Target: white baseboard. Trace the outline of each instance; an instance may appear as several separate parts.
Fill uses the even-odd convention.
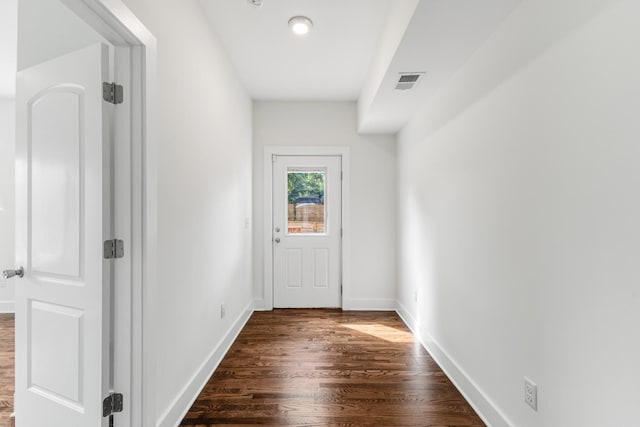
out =
[[[14,301],[0,301],[0,313],[14,313],[15,311],[15,305]]]
[[[223,339],[214,350],[168,408],[158,420],[157,426],[162,427],[177,427],[180,423],[207,383],[209,379],[222,360],[253,312],[253,301],[245,309],[234,323]]]
[[[430,355],[484,422],[489,427],[509,427],[513,426],[506,417],[469,377],[466,373],[448,354],[429,333],[423,330],[413,315],[398,301],[396,311],[400,317]]]
[[[396,301],[392,299],[380,298],[352,298],[346,299],[343,302],[343,310],[365,311],[369,310],[374,311],[396,311]]]
[[[342,306],[343,310],[366,311],[366,310],[377,311],[396,311],[396,302],[392,299],[379,299],[357,298],[355,299],[345,299]],[[254,299],[254,311],[267,311],[264,299]]]
[[[406,325],[412,332],[414,336],[418,337],[418,326],[417,321],[414,317],[406,307],[398,301],[396,307],[396,312]]]

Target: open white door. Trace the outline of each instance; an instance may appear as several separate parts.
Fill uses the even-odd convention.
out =
[[[108,425],[108,418],[103,418],[103,399],[109,394],[110,368],[110,261],[103,259],[103,241],[110,239],[110,148],[109,127],[111,106],[103,100],[102,83],[109,81],[109,46],[97,44],[51,60],[20,72],[17,81],[16,211],[16,257],[18,265],[24,267],[24,277],[16,282],[16,427],[92,427]]]

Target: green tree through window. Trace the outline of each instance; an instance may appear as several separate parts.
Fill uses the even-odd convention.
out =
[[[294,204],[299,197],[311,197],[318,198],[323,201],[324,199],[324,190],[325,184],[324,182],[325,172],[290,172],[288,175],[288,202]]]

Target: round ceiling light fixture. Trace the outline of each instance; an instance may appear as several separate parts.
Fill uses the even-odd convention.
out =
[[[304,35],[308,33],[311,29],[313,25],[312,21],[308,18],[304,16],[295,16],[290,19],[288,23],[291,31],[298,35]]]
[[[262,7],[263,3],[263,0],[247,0],[250,5],[254,7],[258,8]]]

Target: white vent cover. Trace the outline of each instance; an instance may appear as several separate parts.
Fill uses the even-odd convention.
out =
[[[409,90],[413,89],[418,82],[425,73],[423,72],[413,72],[411,73],[401,73],[395,87],[395,90]]]
[[[247,1],[251,6],[256,7],[261,7],[263,4],[263,0],[247,0]]]

